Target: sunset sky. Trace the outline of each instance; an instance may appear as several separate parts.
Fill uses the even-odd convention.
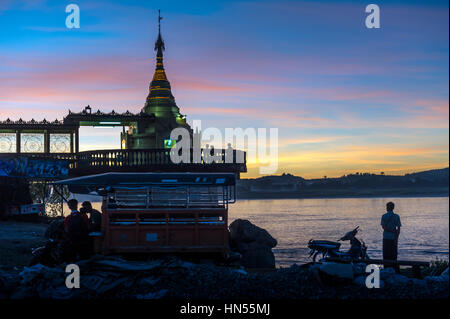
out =
[[[88,103],[94,109],[139,112],[144,105],[155,64],[154,42],[157,35],[157,9],[162,11],[162,33],[166,46],[164,58],[165,68],[178,106],[189,122],[202,119],[202,127],[279,128],[279,174],[285,172],[309,178],[326,176],[333,177],[355,172],[391,173],[397,174],[449,166],[449,28],[449,1],[185,1],[125,1],[0,0],[0,119],[62,119],[68,110],[81,111]],[[120,148],[118,129],[82,128],[81,149]],[[377,3],[381,10],[381,29],[365,28],[365,5]],[[65,8],[70,2],[79,5],[81,12],[81,29],[67,29]],[[246,177],[258,176],[257,164],[251,163]]]

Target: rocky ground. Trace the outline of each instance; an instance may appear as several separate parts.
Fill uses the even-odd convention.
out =
[[[57,299],[77,298],[84,299],[113,299],[117,298],[136,299],[318,299],[405,299],[449,298],[449,285],[448,268],[442,275],[428,276],[421,280],[399,275],[388,269],[381,271],[381,288],[368,289],[365,285],[365,274],[362,268],[355,267],[349,270],[352,275],[345,277],[333,275],[334,266],[329,264],[325,267],[319,264],[294,265],[288,268],[274,269],[266,269],[255,272],[242,266],[226,266],[209,263],[193,263],[171,256],[160,259],[151,259],[144,261],[126,261],[118,257],[95,256],[88,260],[79,262],[80,274],[80,289],[68,289],[65,284],[67,275],[65,265],[50,268],[39,264],[32,267],[24,267],[25,259],[30,256],[29,248],[42,243],[42,234],[46,228],[38,225],[30,226],[30,232],[21,233],[20,227],[14,223],[5,225],[0,225],[1,242],[0,251],[19,239],[28,238],[22,249],[13,254],[10,246],[6,248],[7,253],[0,253],[0,299],[46,298]],[[276,240],[263,230],[243,222],[241,226],[229,226],[234,238],[243,238],[247,244],[234,243],[244,253],[257,249],[264,252],[262,260],[269,267],[275,262],[267,250],[276,244]],[[255,244],[250,238],[266,238]],[[9,237],[6,232],[14,232],[16,237]],[[9,240],[7,245],[2,239]],[[242,225],[250,226],[243,229]],[[13,256],[11,262],[8,256]],[[19,258],[16,254],[24,256]]]
[[[8,221],[0,221],[0,269],[7,270],[18,270],[29,264],[30,256],[32,249],[36,248],[44,244],[46,241],[44,234],[48,226],[48,223],[31,223]]]
[[[226,267],[209,264],[195,264],[172,257],[141,262],[135,261],[125,261],[117,257],[94,256],[91,260],[80,262],[80,289],[68,289],[65,284],[67,274],[64,266],[49,268],[38,264],[32,267],[27,267],[19,274],[10,274],[0,271],[0,298],[22,299],[35,297],[57,299],[75,298],[88,299],[104,298],[149,299],[242,299],[396,299],[449,298],[448,270],[446,280],[441,281],[429,278],[421,280],[413,279],[387,272],[382,272],[382,289],[369,289],[357,279],[349,280],[324,276],[316,265],[294,265],[288,268],[267,272],[250,273],[242,269]]]

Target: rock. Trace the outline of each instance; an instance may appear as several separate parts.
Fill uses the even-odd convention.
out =
[[[275,268],[275,258],[271,248],[265,247],[255,242],[253,243],[249,243],[244,246],[240,246],[240,251],[239,251],[242,255],[240,262],[244,267],[251,268]]]
[[[382,269],[380,272],[380,279],[384,281],[387,284],[395,286],[403,286],[409,284],[423,285],[424,284],[423,280],[418,280],[404,276],[404,275],[397,274],[393,268],[385,268],[387,269]]]
[[[6,299],[10,294],[16,285],[17,286],[19,283],[19,281],[11,275],[6,272],[5,272],[0,269],[0,299]]]
[[[447,266],[447,269],[443,271],[441,275],[437,276],[428,276],[424,278],[426,281],[431,282],[449,282],[449,269]]]
[[[241,254],[240,264],[245,267],[250,268],[275,268],[275,257],[271,249],[277,245],[277,241],[265,230],[253,224],[247,220],[238,219],[229,225],[230,243],[231,248]]]
[[[20,279],[21,289],[12,296],[12,298],[27,298],[36,296],[47,299],[67,299],[72,297],[73,290],[69,290],[65,285],[66,273],[61,267],[48,267],[41,264],[37,264],[30,267],[24,267],[23,271],[19,275]]]
[[[250,221],[241,219],[237,219],[229,225],[231,245],[237,244],[246,243],[257,241],[260,245],[266,246],[272,248],[277,245],[277,240],[272,237],[266,230],[259,227],[251,223]]]
[[[29,285],[33,284],[37,281],[43,280],[47,285],[55,286],[65,282],[65,273],[62,269],[58,268],[53,268],[45,266],[41,264],[37,264],[30,267],[24,267],[23,271],[19,274],[21,278],[21,285]]]
[[[164,289],[156,292],[151,292],[143,295],[141,294],[136,295],[136,298],[139,299],[149,300],[150,299],[159,299],[165,296],[168,290]]]
[[[392,268],[385,268],[380,270],[380,276],[381,280],[386,280],[387,278],[392,276],[396,274],[395,270]]]
[[[44,235],[45,237],[46,238],[51,239],[55,239],[59,237],[64,231],[64,220],[62,217],[51,222],[47,228]]]
[[[64,299],[68,298],[79,299],[157,299],[161,298],[174,299],[271,299],[275,298],[300,299],[328,299],[332,298],[347,299],[375,298],[380,299],[399,299],[448,298],[449,290],[449,282],[436,282],[429,285],[426,280],[409,279],[408,285],[398,285],[397,275],[391,271],[385,272],[395,285],[385,283],[386,289],[366,289],[365,284],[366,274],[358,276],[353,280],[330,276],[320,270],[320,264],[297,265],[268,272],[248,272],[238,269],[216,265],[192,263],[176,258],[153,259],[146,261],[125,261],[119,257],[109,256],[98,256],[89,260],[80,262],[80,289],[68,289],[65,285],[66,272],[63,265],[51,268],[40,265],[25,268],[21,274],[0,272],[1,282],[6,282],[12,289],[3,297],[16,299],[31,298]],[[321,280],[321,275],[328,277],[329,281]],[[383,280],[379,283],[383,288]]]
[[[367,265],[364,263],[354,263],[353,265],[353,269],[354,277],[357,277],[363,275],[363,276],[367,275],[366,270]]]
[[[354,284],[362,287],[366,287],[366,277],[364,276],[360,276],[356,277],[353,281]]]
[[[411,282],[411,278],[409,278],[405,276],[397,274],[394,274],[392,275],[385,278],[387,279],[383,280],[388,284],[395,286],[402,286],[406,285]]]
[[[367,288],[366,281],[366,279],[367,277],[363,275],[359,276],[358,275],[355,279],[354,277],[353,283],[358,286]],[[379,281],[380,287],[378,288],[384,288],[384,283],[380,278],[380,283]]]
[[[326,273],[328,275],[344,279],[353,279],[354,274],[353,271],[353,266],[352,264],[348,264],[329,262],[325,262],[319,266],[319,270],[322,272]]]
[[[101,259],[94,261],[94,263],[106,269],[126,271],[144,271],[153,269],[161,266],[163,261],[159,260],[155,260],[143,262],[130,262],[120,258],[113,258],[115,259],[109,258],[111,259]]]
[[[237,269],[233,270],[237,273],[238,273],[242,275],[248,275],[247,271],[246,271],[242,269]]]

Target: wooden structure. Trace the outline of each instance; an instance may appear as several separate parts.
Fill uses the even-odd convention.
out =
[[[145,253],[188,253],[192,252],[203,253],[212,253],[226,255],[228,244],[228,204],[235,202],[235,188],[236,178],[234,174],[226,173],[110,173],[70,179],[56,182],[55,185],[67,185],[72,193],[91,194],[95,193],[103,196],[102,211],[102,235],[96,240],[100,241],[100,254]]]

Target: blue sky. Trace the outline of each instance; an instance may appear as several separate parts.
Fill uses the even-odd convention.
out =
[[[47,119],[63,118],[68,109],[76,111],[89,104],[96,109],[138,112],[144,104],[154,69],[153,45],[157,34],[157,9],[162,10],[162,33],[166,43],[165,66],[178,105],[189,121],[200,118],[203,127],[278,127],[280,139],[280,173],[289,172],[307,177],[336,176],[357,171],[401,173],[448,166],[448,70],[449,66],[448,23],[448,1],[377,1],[381,11],[381,29],[367,29],[364,24],[366,16],[365,6],[371,2],[356,1],[91,1],[0,0],[0,118]],[[82,131],[82,148],[102,147],[117,148],[121,145],[117,130],[86,129]],[[65,5],[76,3],[81,11],[81,28],[68,30],[65,26]],[[250,164],[248,177],[257,175],[257,164]]]

